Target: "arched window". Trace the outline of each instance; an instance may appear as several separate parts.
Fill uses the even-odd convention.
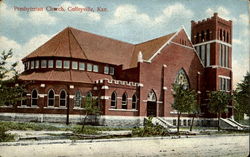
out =
[[[205,37],[204,31],[202,31],[201,36],[201,42],[203,42]]]
[[[117,96],[116,92],[113,92],[111,96],[111,106],[112,108],[116,108],[117,102]]]
[[[220,29],[220,40],[222,40],[222,29]]]
[[[127,109],[127,94],[125,92],[122,96],[122,109]]]
[[[225,35],[226,37],[225,29],[223,32],[223,41],[227,40],[226,39]]]
[[[132,97],[132,109],[137,109],[137,97],[135,93]]]
[[[207,29],[206,34],[206,40],[210,40],[210,33],[209,29]]]
[[[199,41],[199,33],[197,31],[196,38],[196,43],[200,42]]]
[[[31,97],[31,105],[38,105],[38,94],[37,90],[34,89],[32,92]]]
[[[55,100],[55,95],[53,90],[51,88],[48,93],[48,106],[54,106]]]
[[[183,69],[179,70],[179,72],[177,74],[177,76],[175,82],[175,83],[184,85],[184,88],[187,88],[185,89],[189,88],[190,84],[189,86],[189,82],[188,77],[185,71],[183,70],[185,69]]]
[[[229,42],[229,33],[227,31],[227,35],[226,42],[230,43]]]
[[[79,92],[78,90],[75,94],[74,101],[75,101],[74,106],[77,107],[81,107],[82,105],[82,98],[80,90]]]
[[[61,90],[60,95],[60,106],[66,106],[67,102],[67,94],[65,90],[63,90],[65,89]]]
[[[147,100],[147,101],[156,102],[157,100],[157,98],[155,92],[152,90],[151,90],[148,95]]]

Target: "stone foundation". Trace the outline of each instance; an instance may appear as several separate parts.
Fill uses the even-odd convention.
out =
[[[145,117],[122,116],[108,116],[104,115],[102,116],[89,116],[86,120],[86,124],[99,125],[103,126],[116,127],[124,127],[122,128],[131,127],[139,127],[143,126]],[[66,115],[56,114],[37,114],[17,113],[0,113],[0,120],[7,121],[28,122],[36,122],[41,123],[45,122],[54,123],[66,123]],[[195,118],[194,121],[194,126],[211,127],[216,127],[217,123],[216,119],[210,118]],[[69,122],[72,124],[78,124],[83,122],[85,116],[83,115],[70,115],[69,118]],[[186,127],[190,126],[192,119],[193,118],[185,117],[181,117],[181,125],[182,127]],[[175,117],[162,117],[162,119],[163,119],[170,123],[170,124],[177,125],[177,118]]]

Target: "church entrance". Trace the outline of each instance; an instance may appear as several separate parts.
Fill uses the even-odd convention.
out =
[[[157,108],[156,104],[157,106],[156,102],[150,101],[148,101],[147,104],[147,116],[151,116],[156,117],[157,116],[156,113],[156,106]]]
[[[151,90],[148,95],[147,102],[147,116],[151,116],[156,117],[157,115],[157,98],[155,92],[152,90]]]

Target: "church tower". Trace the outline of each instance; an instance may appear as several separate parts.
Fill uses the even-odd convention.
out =
[[[231,92],[232,88],[232,21],[230,20],[228,21],[219,17],[217,13],[213,13],[215,14],[211,17],[201,21],[196,22],[191,20],[191,39],[194,46],[199,57],[205,68],[205,74],[204,79],[206,92],[218,90],[226,91],[227,92]]]

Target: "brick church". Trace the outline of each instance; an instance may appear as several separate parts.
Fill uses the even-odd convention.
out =
[[[65,121],[65,116],[68,112],[72,120],[80,117],[84,111],[83,105],[88,96],[97,100],[98,104],[102,106],[102,122],[108,125],[120,120],[124,120],[124,123],[134,123],[139,122],[142,117],[152,116],[163,117],[171,122],[175,119],[177,112],[170,106],[173,102],[172,89],[172,83],[181,83],[196,91],[198,95],[198,101],[201,110],[200,119],[211,119],[215,118],[208,113],[207,98],[208,91],[221,90],[231,92],[232,86],[232,21],[228,21],[219,17],[217,13],[214,13],[213,17],[197,22],[191,20],[191,38],[189,38],[184,28],[182,28],[176,32],[138,44],[132,44],[83,31],[70,27],[64,29],[44,44],[24,58],[22,60],[25,68],[19,79],[27,84],[27,93],[22,94],[26,99],[14,106],[5,106],[0,108],[0,112],[9,113],[15,113],[15,115],[30,117],[34,120],[43,121],[53,121],[54,117],[62,117]],[[229,106],[228,118],[232,115],[232,107]],[[189,120],[189,115],[184,115],[183,120]]]

